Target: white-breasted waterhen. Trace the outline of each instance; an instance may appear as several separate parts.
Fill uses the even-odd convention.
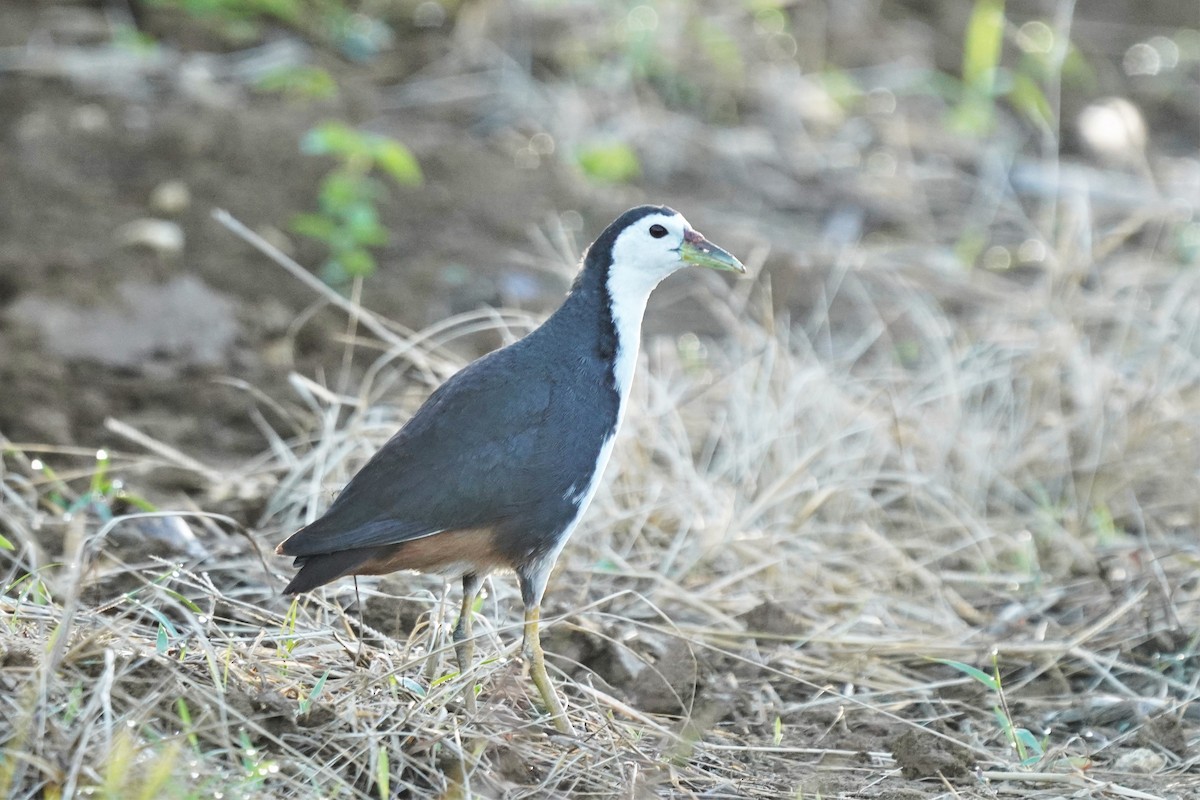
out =
[[[467,670],[473,654],[471,631],[472,607],[483,578],[496,569],[516,572],[525,610],[523,650],[533,680],[559,731],[573,730],[547,675],[538,632],[540,605],[551,569],[596,491],[621,422],[638,355],[642,317],[650,292],[668,275],[689,264],[745,273],[738,259],[706,241],[680,214],[667,207],[639,206],[620,215],[589,248],[565,302],[542,325],[521,340],[478,359],[448,379],[350,481],[323,516],[278,545],[277,554],[292,556],[300,569],[284,590],[287,595],[308,591],[343,576],[411,570],[462,578],[463,600],[454,636],[460,669]]]

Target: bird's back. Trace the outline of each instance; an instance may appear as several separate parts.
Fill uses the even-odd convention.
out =
[[[436,390],[410,421],[377,452],[346,486],[325,515],[284,542],[278,552],[304,559],[346,551],[397,545],[444,531],[479,529],[494,531],[501,555],[510,567],[553,547],[561,531],[578,516],[581,496],[593,477],[602,448],[614,434],[621,400],[613,383],[611,358],[600,327],[586,319],[587,309],[573,309],[571,299],[529,337],[471,363]]]

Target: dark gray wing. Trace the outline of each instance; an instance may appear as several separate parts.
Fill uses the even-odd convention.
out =
[[[519,345],[494,352],[468,366],[436,390],[408,423],[387,442],[352,479],[322,518],[293,535],[279,548],[282,554],[297,556],[325,554],[346,549],[395,544],[440,531],[489,526],[524,515],[539,517],[538,505],[560,500],[570,486],[568,462],[594,461],[603,439],[594,435],[572,442],[573,406],[579,399],[578,377],[560,363],[541,363]]]

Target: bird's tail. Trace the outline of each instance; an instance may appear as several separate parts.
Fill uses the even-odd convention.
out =
[[[369,547],[344,550],[334,553],[304,556],[296,559],[295,563],[300,569],[282,592],[286,595],[293,595],[311,590],[344,576],[359,573],[361,568],[378,556],[381,547]]]

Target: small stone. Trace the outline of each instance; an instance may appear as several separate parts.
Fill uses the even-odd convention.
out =
[[[1111,97],[1089,105],[1078,114],[1077,125],[1081,140],[1099,159],[1112,164],[1130,166],[1140,164],[1144,158],[1148,135],[1146,122],[1140,110],[1128,100],[1118,97]]]
[[[181,180],[168,180],[157,185],[151,193],[149,200],[149,208],[153,213],[168,216],[178,216],[184,212],[190,207],[191,199],[189,187]]]
[[[257,227],[255,232],[272,246],[289,257],[294,257],[296,254],[295,246],[291,238],[284,232],[277,227],[266,224]]]
[[[972,754],[964,748],[921,731],[907,730],[891,742],[892,753],[904,777],[911,780],[931,779],[956,781],[970,779],[972,775]]]
[[[416,598],[379,594],[367,598],[362,615],[364,623],[385,636],[400,640],[406,638],[416,626],[421,617],[430,610],[429,604]]]
[[[182,517],[148,517],[131,519],[113,529],[109,537],[109,543],[127,554],[152,555],[170,559],[181,557],[200,560],[209,554]]]
[[[144,374],[157,362],[173,371],[183,366],[216,366],[222,364],[239,331],[233,300],[211,289],[196,277],[185,274],[163,284],[145,284],[133,281],[118,284],[112,300],[91,306],[79,306],[64,299],[24,294],[6,310],[6,318],[37,331],[46,349],[62,358],[135,369]]]
[[[71,127],[85,133],[98,133],[106,131],[111,127],[110,119],[107,111],[101,105],[88,103],[77,107],[72,113],[70,121]]]
[[[772,600],[768,599],[739,617],[749,632],[781,636],[798,636],[805,630],[805,623],[802,617],[794,611]]]
[[[1121,754],[1113,766],[1113,771],[1130,774],[1152,774],[1161,771],[1166,763],[1166,758],[1157,752],[1147,748],[1140,748]]]
[[[183,253],[185,238],[182,228],[175,222],[160,219],[144,218],[127,223],[116,230],[115,237],[118,244],[127,247],[144,247],[164,256],[177,257]]]

